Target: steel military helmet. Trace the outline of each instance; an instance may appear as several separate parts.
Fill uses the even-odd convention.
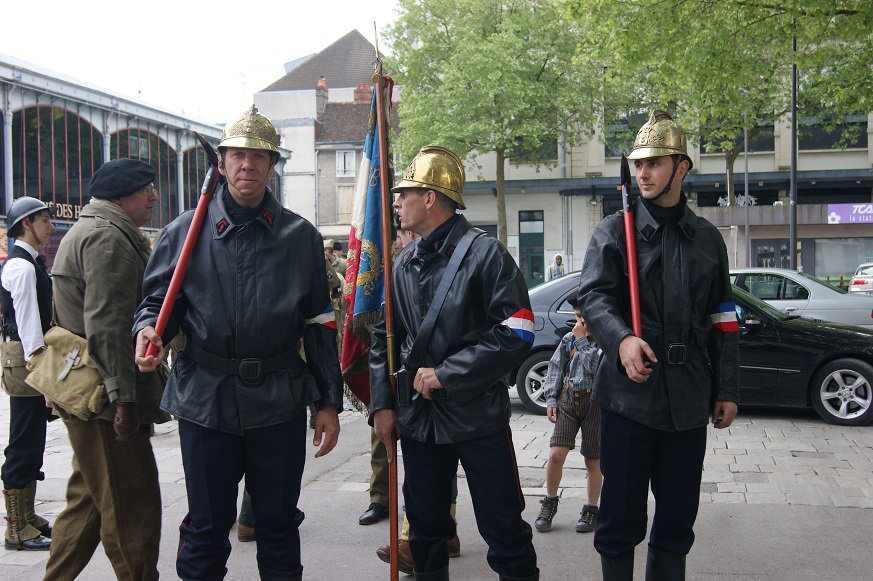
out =
[[[54,216],[54,208],[50,208],[40,200],[32,197],[25,196],[16,199],[10,207],[7,217],[7,230],[10,230],[23,219],[41,211],[45,210],[49,212],[50,216]]]
[[[230,147],[266,150],[278,155],[280,139],[276,129],[270,120],[259,112],[253,104],[240,118],[225,127],[222,138],[219,144],[219,148]]]
[[[684,131],[672,118],[667,112],[660,110],[654,110],[651,114],[649,119],[640,129],[635,139],[632,152],[626,157],[631,160],[678,154],[685,157],[689,163],[689,170],[694,166],[687,152],[687,141]]]
[[[403,173],[402,180],[391,191],[396,193],[405,188],[418,188],[431,189],[445,195],[458,204],[460,209],[466,209],[461,194],[465,186],[465,170],[459,157],[447,148],[430,145],[422,148]]]

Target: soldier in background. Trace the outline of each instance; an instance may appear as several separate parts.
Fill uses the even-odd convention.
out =
[[[142,297],[142,277],[151,249],[150,240],[139,228],[151,220],[158,195],[153,183],[157,172],[147,163],[132,159],[118,159],[102,164],[89,183],[90,203],[84,207],[77,222],[62,239],[53,267],[54,297],[58,325],[82,337],[87,337],[89,354],[96,364],[106,389],[108,402],[100,413],[86,421],[66,413],[59,405],[55,405],[67,428],[73,451],[73,470],[66,489],[67,506],[55,522],[51,552],[46,568],[46,581],[73,579],[83,570],[101,541],[118,579],[156,580],[162,509],[157,468],[150,441],[151,423],[169,421],[169,416],[158,409],[164,378],[155,372],[141,372],[136,368],[130,330],[137,305]]]

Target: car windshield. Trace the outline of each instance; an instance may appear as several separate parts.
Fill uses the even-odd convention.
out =
[[[835,286],[833,286],[815,277],[802,272],[798,272],[797,274],[812,282],[816,283],[838,293],[843,294],[848,294],[848,291],[847,291]]]
[[[755,308],[778,320],[786,320],[791,317],[783,312],[773,307],[767,303],[757,298],[745,291],[735,286],[732,287],[734,295],[741,298]]]
[[[857,272],[856,270],[855,276],[873,276],[873,264],[866,264],[858,267]]]

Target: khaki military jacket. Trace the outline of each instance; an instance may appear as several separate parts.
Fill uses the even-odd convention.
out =
[[[109,402],[97,417],[111,421],[114,416],[114,402],[136,402],[141,424],[166,421],[170,417],[158,408],[164,384],[158,372],[140,373],[134,362],[134,340],[131,334],[134,313],[142,297],[143,272],[150,253],[150,242],[125,211],[108,200],[94,199],[82,209],[79,220],[62,239],[52,269],[57,324],[87,339],[89,352],[103,378]]]

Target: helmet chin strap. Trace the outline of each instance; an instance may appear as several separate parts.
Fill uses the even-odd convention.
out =
[[[665,195],[668,194],[671,188],[673,180],[678,169],[679,164],[681,161],[681,156],[677,155],[671,155],[673,162],[673,170],[670,179],[664,189],[660,193],[650,200],[652,202],[656,201]]]

